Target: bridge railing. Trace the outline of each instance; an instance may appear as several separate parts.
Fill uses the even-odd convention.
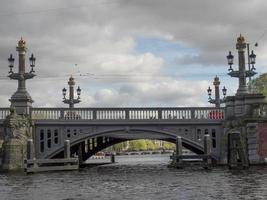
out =
[[[31,114],[33,119],[40,120],[54,120],[58,119],[65,120],[182,120],[199,119],[216,120],[220,120],[224,119],[224,108],[200,107],[191,108],[187,107],[164,107],[160,108],[76,108],[72,109],[66,108],[32,108]]]
[[[10,113],[10,108],[0,108],[0,120],[4,120]]]

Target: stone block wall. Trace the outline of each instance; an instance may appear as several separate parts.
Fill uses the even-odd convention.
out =
[[[3,145],[3,149],[4,153],[2,156],[2,163],[1,170],[8,171],[22,171],[24,167],[24,161],[26,158],[26,139],[25,141],[18,139],[11,139],[8,141],[4,141]]]
[[[259,123],[258,126],[258,138],[259,148],[258,152],[260,160],[265,160],[266,163],[267,161],[267,122],[263,122],[265,123]]]
[[[267,163],[267,122],[259,122],[257,123],[248,123],[247,126],[247,144],[248,156],[250,164],[258,164]]]

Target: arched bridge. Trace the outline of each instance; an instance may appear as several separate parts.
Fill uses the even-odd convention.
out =
[[[171,142],[175,142],[177,135],[182,137],[183,146],[199,154],[203,153],[203,138],[205,134],[210,134],[212,141],[212,154],[219,157],[220,151],[220,147],[219,142],[223,133],[222,124],[224,120],[224,108],[199,107],[195,108],[183,107],[185,108],[177,107],[164,107],[160,108],[75,108],[71,109],[67,108],[32,108],[30,113],[34,123],[33,137],[35,146],[36,158],[48,158],[59,157],[63,156],[64,140],[70,140],[72,154],[73,153],[81,152],[84,161],[98,151],[114,144],[128,140],[139,139],[157,139]],[[1,109],[0,116],[3,120],[8,113],[8,109]]]

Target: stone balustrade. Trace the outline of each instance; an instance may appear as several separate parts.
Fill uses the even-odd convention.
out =
[[[8,108],[0,108],[0,120],[4,120],[10,113],[10,109]]]
[[[178,107],[144,108],[139,108],[134,108],[76,108],[72,109],[66,108],[32,108],[31,113],[32,119],[41,120],[181,120],[202,119],[213,120],[223,120],[225,115],[224,112],[224,108],[202,107]]]

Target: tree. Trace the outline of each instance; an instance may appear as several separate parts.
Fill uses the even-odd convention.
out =
[[[125,146],[124,142],[123,142],[113,145],[113,150],[117,152],[120,152],[124,150]]]
[[[106,148],[106,151],[111,151],[120,152],[126,150],[127,146],[127,142],[123,142],[116,144],[110,147]]]
[[[175,149],[175,144],[168,142],[163,142],[163,149],[167,150],[171,150]]]
[[[130,145],[129,149],[135,151],[140,151],[138,150],[142,151],[147,150],[147,145],[145,141],[146,140],[134,140],[129,142],[129,147]]]
[[[157,148],[156,144],[151,140],[146,140],[147,150],[156,150]]]
[[[267,96],[267,73],[265,73],[261,75],[255,79],[251,81],[251,86],[254,91],[255,89],[255,92],[262,93],[266,98]]]
[[[175,145],[171,143],[167,142],[163,142],[163,146],[162,147],[158,145],[157,140],[141,139],[137,140],[133,140],[119,143],[120,144],[116,144],[111,147],[107,148],[106,152],[107,151],[111,151],[120,152],[128,150],[133,151],[140,151],[153,150],[157,150],[161,149],[170,150],[175,148]]]

